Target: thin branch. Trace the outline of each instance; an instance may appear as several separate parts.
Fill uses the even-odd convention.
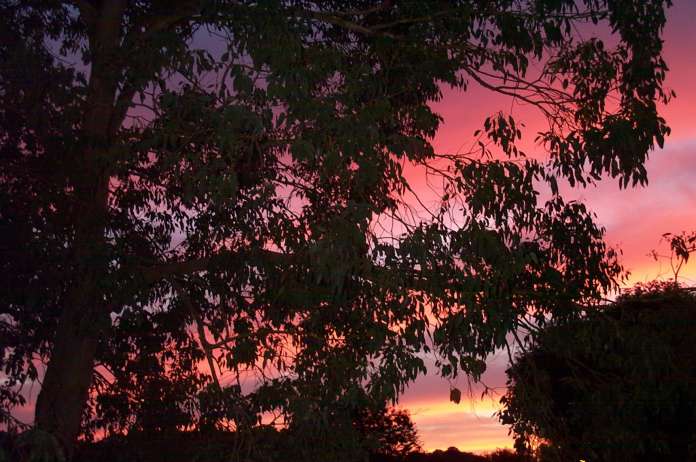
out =
[[[246,257],[253,256],[262,258],[271,263],[279,265],[286,265],[290,263],[293,256],[277,252],[261,249],[255,249],[252,251],[236,251],[224,250],[212,256],[198,258],[182,261],[171,261],[152,266],[138,268],[148,284],[173,276],[182,276],[199,272],[209,270],[215,261],[221,259],[239,259],[243,255]]]
[[[320,21],[332,24],[357,33],[370,37],[377,36],[381,36],[396,39],[401,38],[389,32],[382,32],[376,29],[367,27],[352,21],[347,20],[336,15],[318,12],[309,12],[310,16]]]
[[[173,280],[173,284],[182,300],[185,305],[192,315],[197,328],[197,332],[200,344],[205,354],[210,370],[213,381],[217,387],[218,391],[222,391],[222,387],[220,383],[216,368],[216,363],[213,354],[213,349],[207,340],[202,319],[199,311],[193,302],[189,294],[177,280]]]

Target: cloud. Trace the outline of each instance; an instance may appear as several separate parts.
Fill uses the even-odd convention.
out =
[[[605,181],[596,188],[578,191],[574,197],[582,200],[597,214],[599,223],[607,228],[607,242],[623,251],[622,262],[632,274],[630,283],[671,276],[668,261],[655,261],[649,254],[654,248],[663,253],[669,253],[666,243],[660,241],[663,233],[696,230],[696,129],[693,138],[668,144],[665,149],[654,154],[647,164],[649,187],[620,190],[615,181]],[[683,270],[682,274],[689,277],[696,275],[696,266],[692,263]]]

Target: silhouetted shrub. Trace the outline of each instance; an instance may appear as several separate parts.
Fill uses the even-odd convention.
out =
[[[696,409],[696,343],[694,337],[696,322],[696,299],[692,292],[672,284],[654,283],[637,287],[610,305],[590,312],[581,320],[549,327],[536,335],[533,347],[519,357],[508,371],[509,389],[503,400],[502,422],[511,425],[519,448],[531,452],[535,450],[541,460],[563,461],[584,459],[593,461],[695,461]]]
[[[379,456],[387,456],[395,460],[403,460],[407,455],[421,450],[418,434],[407,410],[384,407],[379,407],[375,409],[366,408],[359,411],[354,420],[354,427],[365,442],[367,449],[377,461]]]
[[[308,459],[298,456],[299,451],[292,447],[293,439],[283,431],[279,431],[266,427],[254,435],[246,435],[247,441],[232,432],[186,432],[162,434],[135,434],[127,436],[119,436],[93,443],[82,443],[73,462],[231,462],[239,460],[246,462],[318,462],[338,460],[342,462],[348,459]],[[508,450],[498,450],[488,455],[480,455],[460,451],[452,446],[445,451],[437,450],[431,453],[414,452],[404,455],[374,453],[369,456],[370,462],[526,462],[526,459]]]

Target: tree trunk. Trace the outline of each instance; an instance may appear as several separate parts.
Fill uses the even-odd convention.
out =
[[[36,405],[35,423],[37,427],[58,437],[69,455],[80,431],[81,418],[87,398],[92,377],[94,360],[98,338],[101,330],[96,327],[104,322],[95,318],[96,312],[91,316],[85,312],[94,311],[82,304],[65,307],[61,317],[56,332],[52,354]]]
[[[35,423],[38,428],[49,432],[58,437],[69,454],[79,433],[82,413],[89,394],[98,339],[108,330],[110,309],[106,300],[103,282],[107,275],[108,255],[106,251],[105,233],[107,213],[107,193],[108,177],[104,180],[104,173],[89,167],[85,169],[84,177],[93,175],[92,180],[85,178],[83,184],[76,188],[77,204],[75,240],[73,244],[73,270],[69,276],[68,291],[53,339],[53,347],[35,409]],[[95,162],[84,162],[83,167],[91,166]]]
[[[109,173],[107,153],[112,142],[114,123],[114,101],[118,87],[119,63],[118,51],[121,34],[121,22],[126,0],[104,0],[94,17],[83,18],[89,29],[90,50],[93,57],[82,125],[83,149],[76,156],[73,173],[75,201],[72,213],[75,232],[71,252],[73,269],[66,284],[69,288],[54,337],[53,348],[35,410],[35,423],[38,428],[51,433],[60,440],[69,456],[80,431],[81,420],[90,388],[97,345],[100,336],[107,333],[110,324],[110,311],[102,284],[107,274],[109,258],[105,236],[108,216],[108,199]]]

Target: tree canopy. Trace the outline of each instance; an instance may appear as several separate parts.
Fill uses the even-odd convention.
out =
[[[442,376],[481,375],[485,357],[530,317],[538,324],[551,317],[572,317],[593,298],[613,286],[621,270],[592,215],[581,203],[563,201],[558,182],[587,185],[607,175],[624,186],[647,182],[644,160],[669,132],[656,107],[668,99],[660,36],[668,0],[329,1],[279,0],[256,1],[178,0],[171,2],[130,0],[0,1],[0,222],[3,290],[0,294],[0,364],[7,379],[0,382],[2,418],[11,422],[10,409],[24,400],[24,386],[39,380],[38,362],[47,363],[36,408],[36,427],[57,436],[68,452],[78,435],[111,434],[142,428],[250,427],[267,418],[288,426],[309,417],[321,423],[339,409],[349,409],[366,394],[376,400],[392,399],[425,368],[423,354],[433,350]],[[484,122],[475,151],[437,154],[430,143],[442,119],[428,105],[441,98],[444,85],[465,89],[472,84],[507,95],[541,110],[549,125],[537,135],[541,153],[526,153],[517,148],[523,126],[507,114],[494,114]],[[443,180],[438,205],[421,210],[415,207],[404,166],[413,164]],[[143,403],[156,400],[179,417],[167,423],[144,411]],[[575,30],[596,24],[614,31],[612,43]]]
[[[407,410],[380,406],[375,408],[365,407],[358,410],[354,419],[354,425],[358,433],[366,442],[370,453],[376,458],[385,457],[397,460],[403,460],[409,454],[421,451],[421,443],[414,424]]]
[[[696,428],[696,396],[694,385],[696,374],[696,352],[690,339],[696,314],[696,296],[673,283],[654,283],[635,287],[612,304],[572,323],[548,327],[536,336],[533,347],[522,354],[508,371],[509,389],[502,401],[501,421],[511,426],[519,450],[535,450],[542,461],[579,460],[685,461],[696,460],[693,435]]]

